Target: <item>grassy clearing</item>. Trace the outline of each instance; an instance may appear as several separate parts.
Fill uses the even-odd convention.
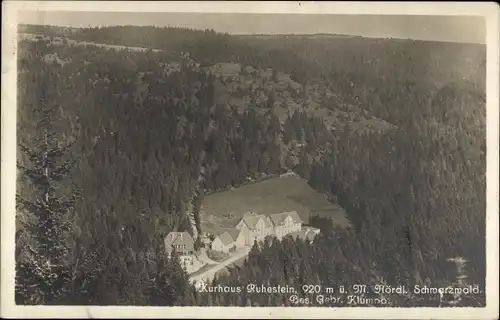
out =
[[[206,196],[201,208],[201,226],[203,232],[219,233],[236,225],[246,211],[254,211],[258,213],[267,214],[296,210],[306,224],[311,214],[333,217],[335,223],[345,227],[349,224],[344,210],[339,206],[328,201],[326,196],[311,188],[306,181],[295,175],[288,175],[274,178]]]

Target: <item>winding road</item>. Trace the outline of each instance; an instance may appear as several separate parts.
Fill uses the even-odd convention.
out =
[[[191,278],[190,280],[193,284],[199,281],[212,281],[216,273],[224,268],[229,266],[239,260],[247,256],[251,248],[249,246],[244,248],[240,249],[233,254],[230,258],[219,263],[212,268],[207,270],[204,272]],[[207,259],[213,262],[213,260],[210,260],[207,256]]]

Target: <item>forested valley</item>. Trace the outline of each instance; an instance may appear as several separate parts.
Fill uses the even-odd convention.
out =
[[[118,27],[62,30],[40,26],[24,26],[23,32],[106,44],[152,48],[160,51],[111,50],[92,46],[54,45],[51,40],[18,40],[18,171],[16,227],[16,304],[109,305],[289,306],[287,299],[276,295],[243,295],[197,292],[177,259],[166,259],[163,237],[172,230],[201,233],[199,211],[204,194],[293,170],[318,191],[334,196],[347,213],[352,228],[336,228],[328,217],[314,217],[308,223],[322,230],[314,244],[288,238],[253,247],[247,260],[214,280],[214,284],[241,285],[248,283],[274,285],[320,284],[324,286],[363,284],[416,285],[465,285],[459,276],[467,275],[465,282],[485,288],[486,165],[485,46],[405,40],[332,37],[325,40],[307,36],[241,37],[207,31],[148,27]],[[447,305],[437,296],[391,296],[392,306],[485,306],[484,292],[481,296],[467,296]],[[250,76],[241,71],[236,78],[225,78],[210,71],[210,66],[220,62],[236,63],[256,69],[250,87],[240,85]],[[298,87],[276,90],[278,75],[289,74]],[[334,124],[325,122],[319,110],[343,111]],[[294,112],[277,112],[293,102],[297,107]],[[233,96],[242,95],[243,106],[232,103]],[[372,123],[383,124],[383,130],[369,130]],[[272,68],[269,77],[258,71]],[[241,89],[229,89],[236,82]],[[321,92],[326,87],[332,94]]]

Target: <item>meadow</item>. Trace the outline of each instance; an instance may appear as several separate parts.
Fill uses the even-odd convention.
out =
[[[349,225],[344,209],[340,206],[329,201],[328,196],[315,190],[303,179],[296,175],[292,174],[273,178],[224,191],[211,194],[205,197],[200,209],[201,225],[202,232],[218,234],[228,228],[234,227],[240,220],[246,212],[254,211],[254,212],[267,215],[282,212],[296,210],[306,225],[311,215],[329,216],[335,224],[345,227]]]

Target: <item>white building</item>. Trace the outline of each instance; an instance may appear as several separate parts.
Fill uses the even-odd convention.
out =
[[[273,214],[269,217],[272,222],[274,227],[274,233],[278,239],[282,239],[284,236],[293,232],[297,232],[301,230],[303,222],[296,211],[292,211],[290,212],[286,212]]]
[[[215,237],[211,244],[211,249],[215,251],[225,252],[229,252],[232,247],[234,247],[234,242],[232,237],[228,232],[224,232]]]
[[[274,229],[270,218],[264,215],[251,212],[244,215],[240,222],[236,225],[236,229],[240,230],[243,234],[245,238],[245,245],[249,246],[253,245],[254,241],[262,241],[266,236],[274,234]]]

